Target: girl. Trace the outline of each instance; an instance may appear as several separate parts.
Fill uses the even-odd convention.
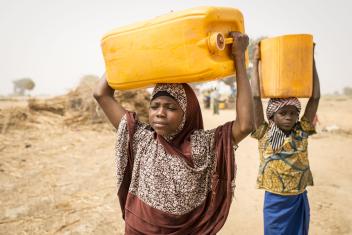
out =
[[[149,124],[140,123],[135,114],[127,111],[113,98],[114,91],[108,86],[104,77],[96,88],[94,96],[117,131],[117,143],[116,147],[118,196],[125,224],[125,234],[215,234],[221,229],[228,215],[233,191],[236,169],[234,159],[234,147],[253,130],[253,110],[250,86],[246,77],[245,60],[245,51],[248,45],[248,37],[240,33],[230,33],[235,42],[232,48],[235,64],[238,90],[237,117],[235,121],[227,123],[213,130],[204,131],[201,111],[196,95],[188,84],[157,84],[152,94],[149,112]]]
[[[260,98],[258,65],[260,48],[258,44],[255,49],[254,58],[254,72],[252,80],[252,92],[254,100],[254,106],[256,130],[252,133],[252,137],[258,139],[259,143],[260,164],[257,182],[257,187],[265,190],[264,209],[264,228],[265,234],[304,235],[308,233],[310,215],[307,195],[306,186],[313,185],[313,180],[309,165],[307,153],[307,137],[316,132],[312,124],[316,114],[319,102],[320,94],[320,87],[314,59],[313,64],[313,93],[307,104],[303,117],[298,121],[301,108],[301,104],[297,98],[274,98],[270,99],[266,110],[267,123],[264,119],[262,103]]]

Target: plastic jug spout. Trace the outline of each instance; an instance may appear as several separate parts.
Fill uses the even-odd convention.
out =
[[[232,44],[233,42],[233,38],[225,38],[223,34],[218,32],[213,32],[215,33],[211,33],[208,38],[208,43],[207,41],[209,51],[214,54],[215,53],[218,51],[221,51],[225,49],[226,44]]]

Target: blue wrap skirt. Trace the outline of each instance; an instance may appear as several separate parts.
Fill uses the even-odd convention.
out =
[[[308,199],[306,191],[298,195],[281,195],[272,193],[265,191],[264,208],[264,235],[306,235],[308,234],[310,215],[310,211]]]

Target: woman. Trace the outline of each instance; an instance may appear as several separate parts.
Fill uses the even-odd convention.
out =
[[[253,130],[253,113],[250,86],[246,76],[245,61],[245,52],[248,45],[248,36],[240,33],[230,33],[236,43],[232,48],[236,69],[238,91],[236,120],[212,130],[204,131],[201,111],[196,95],[188,84],[157,84],[153,92],[149,112],[149,125],[139,122],[135,114],[124,110],[122,106],[114,100],[113,95],[114,91],[108,86],[104,78],[100,82],[96,88],[94,96],[117,131],[117,140],[116,153],[117,163],[118,195],[125,223],[125,234],[216,234],[224,224],[228,214],[232,197],[236,170],[233,150],[235,146]]]

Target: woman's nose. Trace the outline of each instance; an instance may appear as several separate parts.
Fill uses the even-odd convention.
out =
[[[157,117],[165,117],[165,109],[161,107],[157,110],[156,116],[157,114]]]

